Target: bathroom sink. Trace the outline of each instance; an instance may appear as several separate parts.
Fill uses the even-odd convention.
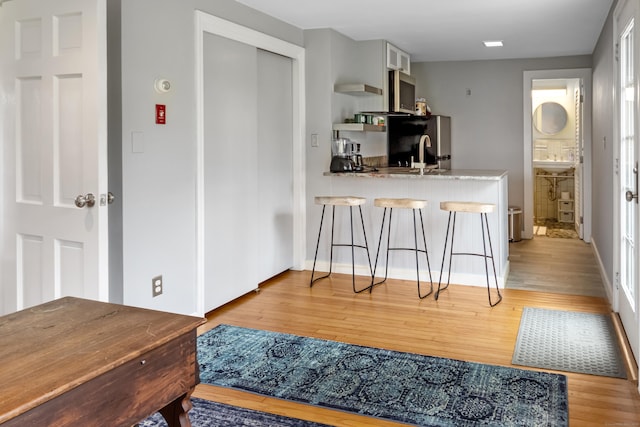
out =
[[[553,161],[549,160],[545,161],[537,161],[533,160],[533,165],[535,168],[539,168],[555,173],[560,173],[565,172],[569,170],[575,166],[572,162],[558,161]]]

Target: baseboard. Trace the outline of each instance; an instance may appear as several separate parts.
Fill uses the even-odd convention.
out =
[[[608,300],[611,306],[613,306],[613,298],[614,300],[613,291],[613,287],[606,274],[606,270],[604,266],[598,250],[596,241],[592,236],[590,244],[592,248],[594,255],[596,259],[601,278],[603,282]]]
[[[459,285],[478,286],[487,286],[485,275],[452,273],[450,283]],[[390,268],[387,274],[387,278],[402,280],[416,280],[416,269],[410,269]],[[333,263],[332,273],[351,274],[352,270],[351,264],[341,263]],[[499,288],[504,289],[506,280],[509,270],[509,262],[507,261],[503,272],[497,276]],[[369,266],[356,264],[354,273],[358,276],[370,276]],[[329,263],[325,261],[317,261],[315,268],[316,272],[323,272],[325,273],[329,271]],[[420,280],[425,281],[429,279],[428,274],[425,270],[420,270]],[[440,271],[432,271],[431,272],[434,283],[439,281]],[[379,266],[376,272],[376,277],[384,277],[384,267]],[[313,260],[307,260],[305,269],[311,271],[313,267]],[[494,286],[491,272],[490,277],[491,286]],[[443,278],[446,282],[446,274]]]
[[[611,316],[614,326],[622,354],[623,361],[627,369],[628,379],[638,384],[638,366],[633,355],[632,351],[624,330],[622,323],[618,314],[612,312]]]

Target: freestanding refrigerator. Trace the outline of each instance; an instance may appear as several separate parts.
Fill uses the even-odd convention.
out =
[[[431,146],[425,146],[425,153],[424,158],[426,165],[435,166],[440,169],[451,169],[451,117],[439,115],[425,116],[403,115],[388,115],[387,120],[387,136],[388,160],[389,166],[409,166],[412,158],[417,162],[419,158],[419,141],[424,134],[429,135],[431,142]]]

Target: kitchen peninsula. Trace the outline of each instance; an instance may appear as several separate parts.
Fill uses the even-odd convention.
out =
[[[368,202],[363,206],[363,214],[372,263],[374,263],[378,246],[383,209],[373,207],[374,198],[412,198],[428,200],[427,206],[423,211],[424,223],[431,271],[435,283],[439,278],[449,213],[440,210],[440,201],[467,201],[493,203],[497,206],[495,212],[488,215],[490,231],[499,286],[503,288],[508,272],[508,178],[506,170],[448,170],[428,169],[422,174],[416,169],[393,167],[373,169],[369,172],[323,173],[330,182],[331,195],[346,195],[366,197]],[[482,253],[482,238],[480,216],[475,214],[462,214],[457,216],[454,252]],[[486,286],[484,260],[480,257],[453,257],[450,283],[481,286]],[[391,246],[414,247],[413,233],[403,231],[412,229],[412,216],[408,210],[394,210],[394,229],[404,232],[393,232]],[[415,280],[415,257],[407,255],[392,253],[389,262],[389,277],[400,279]],[[336,250],[334,254],[335,272],[351,273],[351,252]],[[348,210],[336,211],[336,236],[348,236]],[[365,251],[356,251],[356,273],[363,275],[369,274]],[[384,268],[386,243],[383,238],[376,276],[384,275]],[[328,271],[328,250],[318,253],[318,259],[324,261],[318,265]],[[327,248],[331,232],[323,232],[320,248]],[[428,275],[421,259],[421,280],[428,280]],[[354,239],[362,239],[360,228]],[[354,220],[355,230],[359,221]]]

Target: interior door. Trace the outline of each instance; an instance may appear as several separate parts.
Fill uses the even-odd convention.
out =
[[[639,352],[638,285],[638,169],[638,139],[637,135],[638,123],[638,59],[636,55],[635,2],[629,1],[621,4],[616,13],[616,29],[618,57],[618,82],[616,94],[618,107],[617,116],[618,127],[617,131],[619,152],[616,199],[618,206],[617,212],[619,228],[617,233],[618,259],[616,299],[619,314],[633,352],[638,361]]]
[[[3,217],[1,222],[3,270],[2,277],[3,306],[0,311],[10,312],[64,296],[75,296],[100,300],[108,300],[107,212],[106,57],[106,0],[15,0],[0,2],[0,55],[2,114],[3,178],[2,195]]]
[[[262,282],[292,267],[293,261],[293,157],[292,149],[293,141],[292,132],[293,128],[292,117],[292,59],[258,48],[258,119],[258,202],[260,214],[258,218],[258,244],[260,249],[258,279]]]
[[[257,288],[258,282],[257,247],[258,235],[257,219],[258,213],[258,163],[257,104],[257,49],[253,46],[213,34],[204,33],[204,145],[205,265],[205,313]]]

